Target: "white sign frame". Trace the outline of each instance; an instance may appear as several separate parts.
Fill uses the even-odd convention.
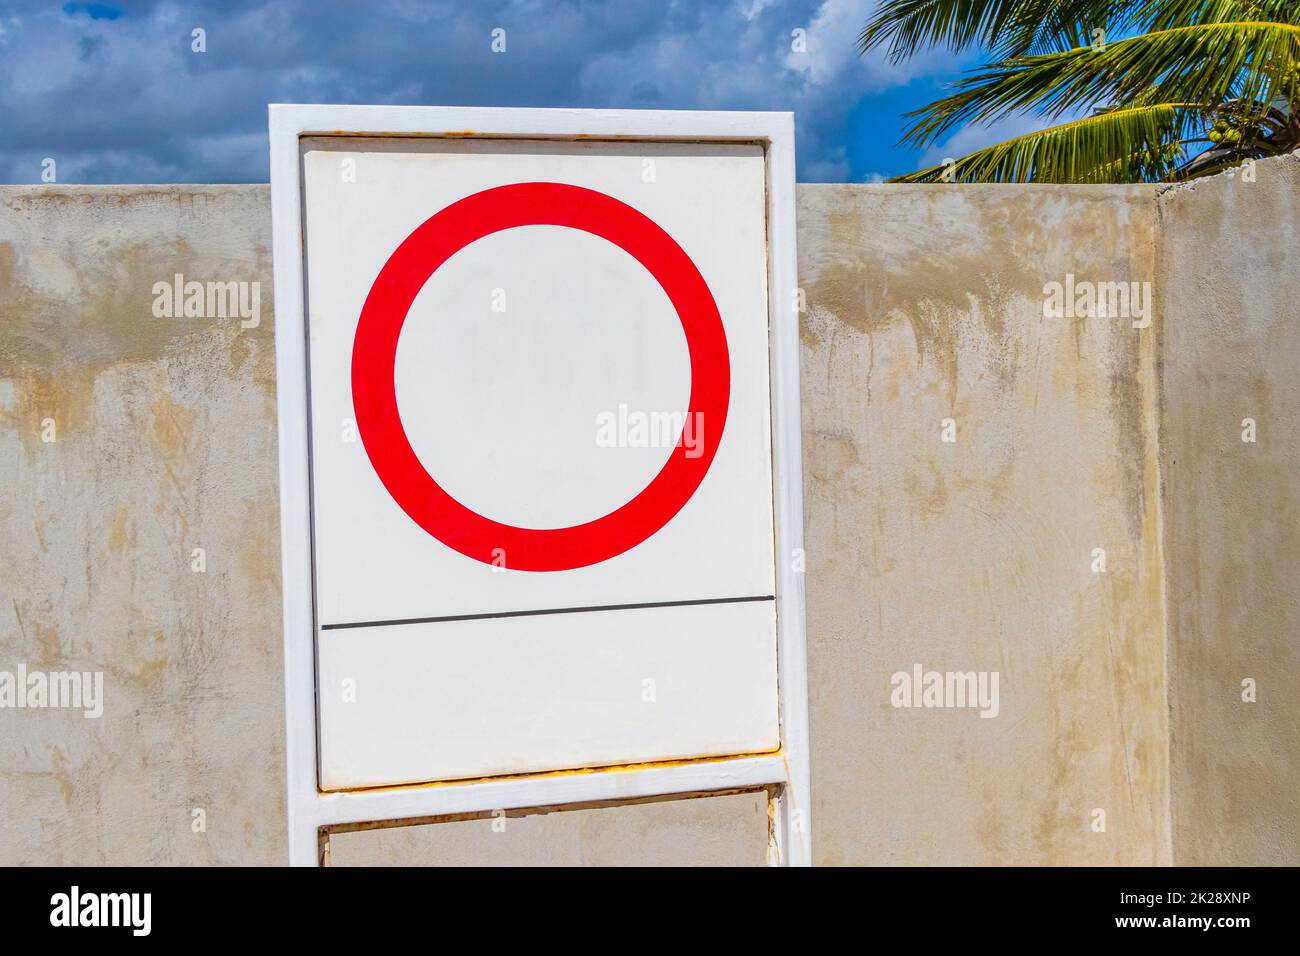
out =
[[[289,862],[294,865],[326,865],[331,831],[544,808],[634,803],[653,798],[761,790],[769,794],[769,864],[811,865],[811,822],[803,565],[802,490],[794,173],[794,119],[792,113],[539,109],[271,104],[269,108],[280,483]],[[417,137],[739,143],[762,144],[766,158],[771,405],[775,533],[780,749],[773,753],[326,793],[319,791],[316,689],[316,639],[308,420],[307,332],[304,311],[304,243],[300,138],[306,136]]]

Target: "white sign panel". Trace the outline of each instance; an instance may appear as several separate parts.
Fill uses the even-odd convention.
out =
[[[791,288],[773,289],[793,263],[774,264],[772,135],[736,135],[746,114],[620,114],[379,108],[273,107],[273,169],[286,169],[291,148],[295,182],[276,191],[277,308],[282,444],[305,438],[306,460],[282,446],[282,471],[307,487],[309,540],[298,539],[304,503],[285,500],[286,669],[301,648],[293,582],[309,567],[315,712],[315,784],[321,794],[433,782],[711,758],[782,754],[787,693],[803,698],[801,593],[790,594],[791,532],[788,428],[789,368],[782,380],[774,322],[793,323]],[[671,117],[727,118],[716,137],[666,136]],[[574,126],[607,127],[626,116],[623,138],[574,135]],[[300,230],[285,240],[283,190],[291,188]],[[636,118],[653,119],[661,135],[636,137]],[[475,136],[443,133],[473,113]],[[783,672],[797,638],[797,687]],[[276,139],[275,109],[285,110],[287,133]],[[281,271],[281,256],[299,256],[296,269]],[[286,272],[301,292],[281,295]],[[553,136],[522,135],[550,123]]]
[[[550,143],[445,140],[414,143],[333,138],[303,140],[321,728],[321,784],[326,790],[776,749],[777,719],[764,157],[758,146]]]

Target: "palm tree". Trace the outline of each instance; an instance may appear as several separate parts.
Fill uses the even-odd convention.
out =
[[[958,51],[977,46],[989,50],[989,61],[967,73],[947,96],[905,115],[912,120],[901,142],[923,148],[965,123],[987,123],[1016,113],[1035,112],[1049,118],[1080,117],[979,150],[954,161],[899,177],[895,181],[1124,183],[1179,180],[1215,172],[1247,160],[1289,152],[1300,144],[1300,0],[887,0],[858,38],[862,53],[885,45],[895,62],[931,45]]]

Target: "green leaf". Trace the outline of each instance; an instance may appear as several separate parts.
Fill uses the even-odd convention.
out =
[[[970,122],[987,122],[1030,109],[1051,117],[1101,102],[1125,104],[1140,99],[1145,101],[1215,103],[1232,99],[1267,106],[1286,71],[1300,63],[1300,26],[1293,24],[1237,21],[1175,27],[1108,43],[1100,52],[1084,46],[1060,53],[1010,58],[977,70],[959,84],[959,91],[907,115],[918,119],[905,133],[904,142],[925,146],[952,128]]]
[[[892,59],[902,59],[927,46],[942,46],[957,51],[979,44],[993,50],[999,58],[1068,49],[1079,45],[1099,27],[1115,33],[1132,23],[1139,5],[1130,0],[895,0],[884,5],[857,38],[862,52],[887,44]]]
[[[1119,183],[1141,178],[1144,170],[1163,165],[1152,161],[1149,154],[1156,153],[1177,137],[1190,119],[1205,114],[1206,108],[1194,104],[1164,103],[1111,109],[1089,117],[1021,136],[978,150],[954,162],[946,179],[947,165],[934,166],[890,181],[900,182],[990,182]]]

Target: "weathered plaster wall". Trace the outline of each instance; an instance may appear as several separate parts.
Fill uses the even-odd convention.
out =
[[[1174,847],[1180,862],[1265,859],[1296,832],[1295,652],[1295,324],[1284,313],[1296,290],[1259,279],[1289,274],[1294,177],[1248,198],[1163,197],[1160,210],[1175,240],[1157,268],[1155,192],[1144,188],[800,186],[800,275],[808,300],[802,328],[815,843],[818,863],[1166,863],[1171,858],[1156,386],[1158,333],[1123,320],[1044,319],[1043,283],[1064,278],[1166,282],[1172,256],[1186,269],[1248,270],[1249,283],[1165,296],[1162,309],[1190,317],[1170,334],[1165,372],[1168,494],[1196,499],[1163,505],[1182,572],[1171,573],[1175,684],[1174,727]],[[0,863],[278,863],[285,860],[276,473],[268,190],[258,187],[0,189],[0,543],[0,668],[105,670],[108,702],[100,721],[69,712],[0,710]],[[475,824],[338,838],[339,862],[591,861],[754,862],[766,827],[746,796],[530,818],[486,846]],[[261,282],[262,324],[250,330],[229,319],[155,320],[151,286],[175,275]],[[912,668],[998,671],[1001,713],[892,708],[890,676]],[[1197,434],[1216,387],[1226,428],[1255,410],[1262,432],[1249,469],[1220,460],[1230,439]],[[1218,235],[1223,257],[1208,261],[1195,234],[1227,201],[1244,205]],[[1238,673],[1261,677],[1261,705],[1237,707]],[[1252,599],[1248,607],[1198,612],[1219,591]],[[1264,214],[1286,241],[1267,248],[1250,223]],[[1224,319],[1237,297],[1253,305],[1251,322]],[[1221,346],[1238,372],[1214,386]],[[1237,337],[1196,345],[1196,324]],[[1183,449],[1212,474],[1193,481]],[[206,549],[206,573],[191,571],[193,548]],[[206,833],[192,832],[193,810],[206,810]],[[954,419],[956,442],[941,441],[942,419]],[[1106,811],[1106,832],[1092,832],[1094,808]],[[45,418],[55,420],[57,441],[40,440]],[[1106,573],[1092,572],[1097,547],[1106,549]],[[1204,835],[1207,819],[1235,836]]]
[[[1300,864],[1300,272],[1295,265],[1300,242],[1300,160],[1295,155],[1257,164],[1254,181],[1225,175],[1164,191],[1158,200],[1162,244],[1157,269],[1163,300],[1163,468],[1166,492],[1166,546],[1169,574],[1169,636],[1174,860],[1180,865]],[[1256,702],[1243,701],[1243,679],[1256,681]],[[1255,422],[1256,441],[1243,442],[1243,419]]]
[[[1124,319],[1044,319],[1044,283],[1077,279],[1150,282],[1154,266],[1154,191],[1140,187],[801,186],[799,217],[800,276],[807,295],[802,369],[809,650],[817,861],[828,864],[1159,864],[1170,856],[1153,334]],[[936,671],[997,671],[1001,713],[985,720],[973,710],[894,708],[890,675],[917,665]],[[1105,548],[1106,572],[1093,573],[1094,548]],[[955,422],[955,443],[942,442],[943,420]],[[1105,811],[1105,833],[1092,830],[1096,808]]]
[[[269,863],[283,860],[282,743],[274,370],[267,191],[264,187],[44,189],[7,187],[0,191],[0,488],[0,669],[104,671],[106,707],[100,720],[65,710],[0,710],[0,861],[4,863]],[[242,330],[236,321],[154,319],[152,285],[175,274],[262,282],[261,326]],[[206,835],[191,833],[194,809],[206,810]],[[206,573],[191,571],[194,548],[205,549]],[[55,441],[41,440],[45,419],[53,420]]]
[[[270,295],[270,240],[265,187],[44,189],[0,189],[0,488],[0,669],[104,671],[106,708],[100,720],[61,710],[0,710],[0,863],[268,863],[282,860],[282,745],[274,367]],[[152,284],[177,274],[261,281],[264,292],[261,327],[242,330],[236,322],[154,319]],[[192,834],[192,810],[206,810],[207,835]],[[206,573],[191,571],[194,548],[205,549]],[[41,440],[45,419],[53,420],[55,441]]]

